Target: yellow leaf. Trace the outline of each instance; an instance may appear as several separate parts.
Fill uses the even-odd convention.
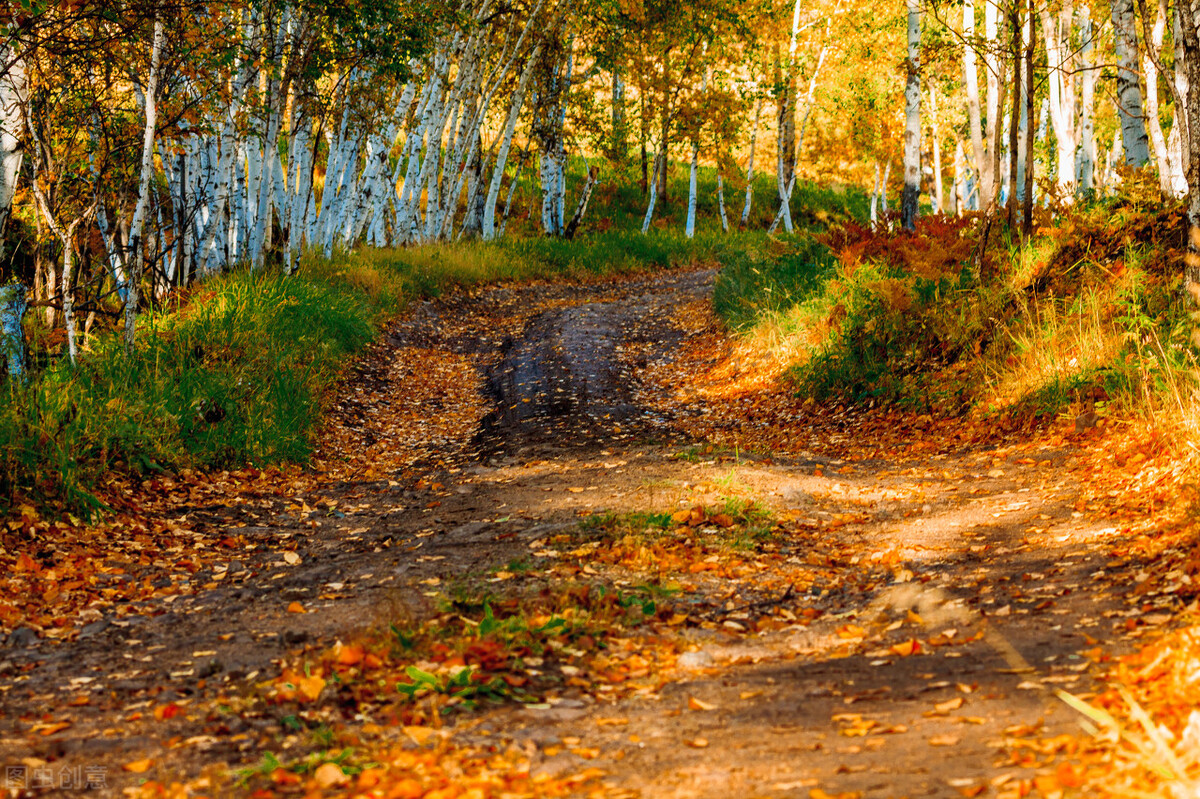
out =
[[[929,744],[932,746],[955,746],[960,742],[960,738],[957,736],[943,734],[934,736],[929,739]]]
[[[910,639],[890,647],[890,651],[901,656],[909,656],[920,651],[920,643],[915,639]]]
[[[709,711],[716,710],[718,706],[714,704],[708,703],[694,697],[689,697],[688,702],[689,709],[697,711]]]
[[[865,637],[867,631],[863,627],[852,624],[847,624],[838,628],[836,632],[838,636],[844,639],[849,639]]]
[[[694,748],[706,748],[709,746],[709,742],[704,737],[697,737],[697,738],[683,741],[688,746]]]
[[[430,727],[420,726],[404,726],[404,732],[419,746],[423,746],[428,739],[435,734],[436,730]]]
[[[319,677],[313,676],[309,676],[297,680],[297,689],[310,701],[315,701],[319,696],[323,690],[326,684],[325,680]]]
[[[147,771],[153,766],[154,762],[152,759],[147,758],[124,764],[122,768],[126,771],[134,773],[143,773]]]

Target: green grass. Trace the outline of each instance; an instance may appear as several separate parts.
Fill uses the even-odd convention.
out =
[[[27,501],[80,513],[100,508],[94,489],[108,471],[139,475],[190,468],[218,468],[306,461],[312,451],[314,430],[346,360],[371,340],[383,321],[410,301],[488,282],[561,278],[586,279],[696,263],[716,263],[740,246],[728,238],[707,234],[690,240],[675,232],[641,234],[613,231],[570,242],[547,239],[522,239],[346,253],[330,259],[306,258],[297,275],[286,277],[276,271],[235,272],[208,280],[179,308],[141,316],[136,350],[127,356],[115,331],[93,336],[75,367],[61,357],[43,359],[49,364],[24,387],[8,382],[0,399],[0,508]]]

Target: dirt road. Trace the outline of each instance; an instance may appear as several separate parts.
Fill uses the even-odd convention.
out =
[[[276,711],[249,701],[290,650],[320,649],[365,629],[426,618],[455,590],[535,591],[567,578],[617,588],[661,588],[647,634],[670,656],[633,671],[620,687],[564,681],[528,707],[516,703],[456,716],[445,729],[455,745],[523,753],[534,777],[554,778],[596,768],[583,789],[626,796],[935,796],[1016,795],[1063,752],[1031,750],[1020,741],[1078,730],[1076,717],[1052,691],[1088,692],[1099,649],[1144,608],[1122,596],[1137,567],[1109,558],[1110,531],[1075,508],[1080,490],[1062,468],[1073,453],[1050,444],[966,446],[923,433],[920,421],[877,442],[851,411],[824,409],[705,384],[730,347],[707,311],[713,272],[692,269],[604,284],[501,287],[414,307],[344,387],[315,470],[266,479],[244,474],[212,476],[206,501],[176,504],[180,548],[168,560],[201,562],[197,571],[139,569],[134,552],[113,552],[126,580],[160,579],[171,593],[142,602],[96,607],[74,640],[52,643],[28,628],[11,632],[0,654],[0,762],[17,768],[7,777],[68,794],[63,769],[111,794],[149,779],[187,783],[208,772],[210,793],[237,792],[222,772],[312,750]],[[216,697],[246,697],[247,712],[215,714]],[[731,446],[744,431],[746,440],[776,442],[770,453]],[[655,560],[655,552],[687,553],[675,561]],[[718,436],[730,445],[711,446],[699,434]]]

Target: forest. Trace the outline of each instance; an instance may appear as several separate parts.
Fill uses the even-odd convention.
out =
[[[904,0],[345,0],[19,0],[0,19],[0,750],[5,795],[280,796],[463,799],[586,797],[1195,797],[1200,785],[1200,168],[1200,10],[1165,0]]]

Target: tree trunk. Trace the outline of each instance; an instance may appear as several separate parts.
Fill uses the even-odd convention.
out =
[[[1072,13],[1071,2],[1066,2],[1058,16],[1051,15],[1048,8],[1043,8],[1040,14],[1049,68],[1047,78],[1050,119],[1055,133],[1057,168],[1056,184],[1060,199],[1068,203],[1074,196],[1076,181],[1075,156],[1076,142],[1074,78],[1071,74],[1074,60],[1069,54]]]
[[[9,379],[23,383],[25,379],[25,342],[22,322],[27,306],[27,289],[22,283],[14,282],[0,287],[0,354],[5,360]]]
[[[664,152],[660,152],[655,155],[653,171],[650,181],[650,187],[648,203],[641,231],[643,235],[647,234],[649,230],[653,216],[657,199],[658,187],[658,175],[665,161]]]
[[[1034,68],[1037,29],[1035,0],[1028,0],[1027,12],[1028,42],[1025,54],[1025,115],[1026,119],[1025,142],[1026,160],[1024,174],[1024,200],[1022,229],[1023,237],[1027,240],[1032,233],[1032,214],[1034,203],[1034,185],[1035,163],[1034,151],[1035,129],[1033,122],[1035,97]]]
[[[495,220],[495,212],[507,159],[515,129],[529,81],[535,68],[542,46],[540,42],[534,49],[522,73],[510,104],[509,114],[500,139],[500,143],[486,200],[484,205],[482,233],[485,240],[494,239],[496,235]]]
[[[127,241],[130,253],[128,298],[125,307],[125,323],[124,340],[126,351],[130,352],[133,348],[140,279],[144,263],[144,246],[142,232],[149,199],[149,189],[154,167],[153,153],[157,119],[157,93],[160,61],[164,38],[164,26],[162,20],[155,22],[151,57],[150,72],[145,93],[145,123],[143,137],[138,197],[130,227],[130,234]],[[65,244],[66,252],[70,251],[70,246]],[[64,260],[69,258],[64,252]]]
[[[28,84],[24,59],[18,58],[10,63],[6,72],[0,78],[0,239],[2,239],[11,210],[23,158],[23,152],[21,140],[24,126],[23,108],[28,99]],[[0,47],[0,63],[8,63],[12,57],[12,51],[7,47]]]
[[[1085,7],[1081,11],[1080,31],[1081,39],[1080,56],[1082,68],[1079,132],[1079,142],[1074,158],[1076,191],[1080,197],[1087,198],[1094,194],[1095,176],[1094,99],[1096,79],[1096,71],[1092,62],[1095,53],[1094,28]]]
[[[757,140],[764,100],[761,94],[757,100],[750,142],[746,178],[746,188],[745,201],[739,224],[739,229],[746,229],[752,205],[755,157]]]
[[[931,133],[932,139],[932,151],[934,175],[934,186],[933,209],[934,213],[944,213],[944,194],[941,153],[940,148],[940,131],[938,125],[936,97],[936,85],[931,85],[929,103]]]
[[[1172,170],[1167,142],[1161,124],[1158,91],[1159,74],[1152,55],[1161,51],[1165,32],[1167,13],[1166,0],[1159,0],[1150,37],[1142,57],[1142,72],[1145,82],[1145,110],[1149,137],[1158,171],[1160,189],[1165,196],[1170,196],[1172,192]]]
[[[971,147],[973,169],[983,197],[990,197],[992,189],[992,171],[987,161],[987,155],[984,144],[980,104],[975,33],[975,13],[973,0],[965,0],[963,10],[963,22],[964,36],[967,40],[963,52],[963,71],[967,98],[968,130]]]
[[[904,171],[905,183],[901,206],[901,223],[903,228],[910,231],[915,229],[920,191],[921,169],[920,73],[919,68],[920,20],[921,11],[919,0],[906,0],[907,12],[908,39],[906,69],[907,73],[905,96],[905,107],[906,125],[904,143]]]
[[[1018,187],[1023,186],[1019,150],[1022,144],[1020,134],[1021,118],[1024,107],[1024,89],[1022,59],[1022,34],[1018,0],[1013,6],[1013,11],[1009,18],[1011,40],[1010,51],[1016,81],[1014,86],[1009,127],[1009,172],[1008,199],[1008,225],[1011,231],[1017,229],[1019,206]]]
[[[572,217],[566,226],[563,235],[568,240],[573,239],[586,212],[591,195],[598,182],[599,172],[599,167],[591,167],[588,172],[585,184],[582,191],[580,200]]]
[[[984,56],[986,87],[986,116],[987,162],[981,175],[979,204],[981,208],[986,208],[996,201],[999,194],[1001,175],[1002,123],[1002,83],[1000,51],[1000,28],[1002,20],[998,3],[986,2],[984,6],[985,16],[985,45]]]
[[[1143,120],[1142,96],[1138,77],[1139,59],[1133,0],[1111,0],[1111,12],[1114,29],[1115,48],[1118,62],[1117,81],[1117,104],[1120,120],[1125,164],[1142,168],[1150,158],[1148,138]]]
[[[619,67],[612,71],[612,129],[611,152],[613,160],[619,164],[624,163],[628,146],[627,139],[627,127],[625,105],[625,84],[623,74]]]

